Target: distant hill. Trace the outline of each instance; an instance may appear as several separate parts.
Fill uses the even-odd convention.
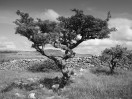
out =
[[[75,57],[91,57],[93,55],[89,54],[79,54],[77,52]]]
[[[0,53],[17,53],[19,51],[13,50],[0,50]]]
[[[61,56],[65,53],[60,50],[48,49],[46,49],[45,52],[46,53],[50,55],[53,54],[51,55]]]
[[[42,57],[44,56],[39,53],[40,52],[34,51],[23,51],[9,50],[0,50],[0,52],[1,54],[14,55],[17,57],[17,56],[20,57]],[[60,56],[64,55],[64,52],[60,51],[62,50],[52,49],[46,49],[45,52],[46,54],[51,55]],[[75,57],[88,57],[92,55],[90,54],[79,54],[77,52]]]

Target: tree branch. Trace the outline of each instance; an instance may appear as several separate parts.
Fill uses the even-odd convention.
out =
[[[78,43],[73,44],[68,48],[73,49],[75,48],[85,40],[83,38],[78,41],[76,42]]]

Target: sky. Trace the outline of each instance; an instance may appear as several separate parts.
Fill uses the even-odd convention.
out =
[[[98,54],[106,48],[112,47],[116,45],[117,44],[119,44],[128,48],[128,49],[132,49],[132,9],[132,1],[130,0],[0,0],[0,50],[15,50],[32,51],[31,45],[32,43],[25,38],[17,34],[15,34],[15,28],[16,26],[13,22],[19,17],[16,15],[16,11],[19,10],[29,13],[32,17],[37,18],[53,20],[57,20],[55,19],[60,16],[64,16],[67,17],[72,15],[73,14],[70,10],[74,8],[80,9],[84,11],[85,14],[92,15],[97,18],[106,19],[108,10],[112,12],[111,13],[112,17],[109,22],[109,27],[114,27],[118,30],[117,31],[110,34],[110,38],[106,39],[98,40],[100,39],[90,40],[86,41],[82,43],[76,48],[74,50],[75,52],[85,54]],[[47,48],[51,48],[49,45]]]

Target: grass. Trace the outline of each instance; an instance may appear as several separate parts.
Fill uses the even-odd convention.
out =
[[[51,60],[48,59],[44,61],[38,64],[39,63],[35,63],[31,66],[27,68],[28,71],[35,72],[48,72],[53,71],[56,72],[54,71],[58,72],[61,70],[56,66],[58,65],[54,65],[56,64]]]
[[[46,86],[45,88],[40,89],[24,90],[27,88],[22,89],[18,87],[17,88],[13,88],[4,93],[0,93],[0,99],[31,99],[27,96],[31,93],[36,93],[36,97],[40,99],[46,99],[46,97],[48,97],[57,96],[51,99],[55,99],[99,99],[132,99],[132,71],[119,69],[116,69],[114,74],[112,75],[109,74],[109,68],[90,67],[92,68],[87,68],[87,70],[82,72],[77,71],[75,72],[79,75],[78,76],[74,76],[70,79],[73,81],[70,85],[68,85],[58,94],[60,95],[59,97],[55,94],[57,93],[52,92],[51,87],[53,80],[56,76],[61,76],[61,73],[52,71],[53,72],[37,72],[21,71],[1,70],[0,71],[0,90],[5,89],[3,88],[8,88],[14,81],[22,79],[25,80],[31,78],[38,78],[40,83]],[[21,97],[18,97],[14,94],[19,93],[21,94]],[[17,57],[20,58],[22,57]]]
[[[60,92],[60,95],[69,99],[132,99],[132,72],[130,71],[118,71],[117,70],[118,74],[111,75],[99,74],[95,73],[97,74],[92,73],[89,69],[85,72],[83,72],[83,74],[79,76],[74,76],[72,77],[73,83],[69,84],[71,85],[66,86],[66,89]],[[0,80],[1,85],[5,86],[9,84],[13,81],[17,79],[25,79],[34,77],[38,77],[40,80],[41,78],[40,83],[42,83],[46,85],[48,84],[50,87],[49,86],[49,90],[51,86],[50,84],[51,83],[46,83],[47,80],[52,82],[51,79],[61,74],[52,72],[48,73],[41,73],[23,72],[25,71],[18,73],[19,72],[9,71],[1,71],[0,74],[1,75]],[[49,93],[48,91],[48,86],[46,87],[47,91],[45,93],[44,91],[39,89],[35,90],[30,90],[25,91],[18,89],[14,89],[4,93],[0,95],[0,99],[3,97],[4,97],[3,99],[18,99],[13,97],[15,96],[12,95],[18,90],[17,92],[21,92],[27,95],[28,93],[32,91],[37,91],[35,92],[40,95],[38,97],[50,96],[51,95],[50,91]],[[10,96],[14,98],[8,98],[6,98]],[[53,96],[55,93],[52,93]],[[41,79],[44,78],[44,80]],[[17,98],[19,99],[21,99],[21,98]],[[30,98],[25,98],[28,99]]]
[[[109,75],[99,74],[99,75],[91,73],[89,70],[86,73],[79,78],[76,78],[76,80],[75,84],[71,85],[71,90],[69,91],[63,92],[63,95],[67,96],[70,99],[132,99],[132,75],[131,71],[117,71],[121,74],[119,75],[115,74],[113,75]]]

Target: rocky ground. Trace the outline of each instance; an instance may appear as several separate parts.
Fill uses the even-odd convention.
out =
[[[0,99],[131,99],[131,94],[132,90],[131,89],[132,75],[131,71],[121,71],[120,70],[118,74],[111,75],[107,75],[106,72],[108,71],[104,71],[104,69],[96,71],[96,67],[92,64],[90,59],[88,58],[76,58],[72,59],[69,59],[66,64],[72,67],[76,67],[74,75],[72,75],[71,79],[68,85],[62,89],[58,90],[56,90],[58,87],[58,82],[60,82],[61,73],[59,72],[29,72],[28,68],[33,66],[35,67],[40,66],[44,66],[47,64],[48,67],[43,67],[45,68],[54,67],[53,62],[52,64],[51,60],[45,61],[45,59],[21,59],[13,60],[0,64]],[[91,72],[90,68],[94,70]]]
[[[55,83],[53,82],[56,82],[56,79],[53,78],[49,79],[44,79],[37,77],[30,77],[28,78],[23,78],[25,79],[20,78],[12,81],[13,82],[8,83],[3,86],[2,85],[0,97],[2,99],[67,99],[69,98],[60,95],[57,93],[62,93],[63,91],[67,91],[70,89],[67,87],[63,89],[58,92],[57,91],[56,89],[58,85]],[[18,60],[13,60],[0,64],[0,70],[4,70],[9,71],[9,70],[14,71],[24,71],[28,68],[34,65],[35,64],[41,64],[45,63],[45,59],[20,59]],[[84,66],[84,61],[80,62],[82,60],[80,59],[74,59],[74,61],[72,60],[68,60],[67,63],[68,65],[73,66],[74,63],[76,66],[80,66],[78,65],[83,64]],[[78,70],[79,73],[76,72],[74,76],[70,79],[74,79],[75,76],[80,76],[85,71],[82,67],[79,72]]]
[[[42,63],[47,62],[46,59],[16,59],[18,60],[13,60],[6,62],[1,63],[0,66],[0,70],[21,70],[19,71],[25,70],[30,67],[34,65],[35,64],[44,64]],[[73,68],[76,67],[82,66],[86,64],[84,63],[89,63],[86,65],[90,66],[94,66],[91,64],[90,63],[90,59],[88,58],[83,59],[85,58],[74,58],[72,59],[67,60],[67,64],[68,66]],[[52,63],[54,63],[50,61],[52,60],[47,60]]]
[[[45,61],[45,59],[21,59],[17,60],[14,60],[2,63],[1,65],[0,63],[0,69],[3,70],[25,70],[29,67],[36,63],[43,63],[41,62]]]

